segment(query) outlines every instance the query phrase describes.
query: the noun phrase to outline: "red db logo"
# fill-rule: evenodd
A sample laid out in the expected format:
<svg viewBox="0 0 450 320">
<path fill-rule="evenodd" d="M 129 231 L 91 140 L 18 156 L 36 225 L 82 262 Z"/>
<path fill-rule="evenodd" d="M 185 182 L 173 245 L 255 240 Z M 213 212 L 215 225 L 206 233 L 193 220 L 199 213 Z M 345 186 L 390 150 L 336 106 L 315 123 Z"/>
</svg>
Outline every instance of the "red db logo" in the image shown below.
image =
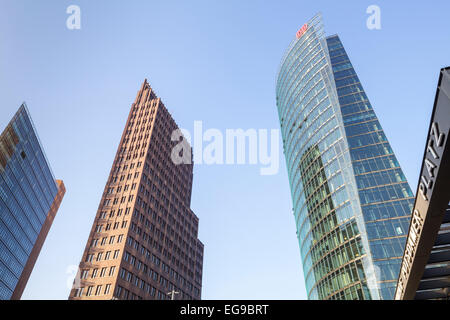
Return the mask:
<svg viewBox="0 0 450 320">
<path fill-rule="evenodd" d="M 301 38 L 303 35 L 308 29 L 308 25 L 306 24 L 304 24 L 300 30 L 299 29 L 296 35 L 297 39 Z"/>
</svg>

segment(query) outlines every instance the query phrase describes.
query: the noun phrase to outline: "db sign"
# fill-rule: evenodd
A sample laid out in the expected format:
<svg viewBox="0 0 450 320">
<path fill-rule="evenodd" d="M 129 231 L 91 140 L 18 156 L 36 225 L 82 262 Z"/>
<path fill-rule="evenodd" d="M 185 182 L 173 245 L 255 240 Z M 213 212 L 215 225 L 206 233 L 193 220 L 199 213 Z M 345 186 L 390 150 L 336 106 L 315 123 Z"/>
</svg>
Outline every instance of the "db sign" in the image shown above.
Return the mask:
<svg viewBox="0 0 450 320">
<path fill-rule="evenodd" d="M 304 24 L 300 30 L 299 29 L 296 35 L 297 39 L 301 38 L 303 35 L 308 29 L 308 24 Z"/>
</svg>

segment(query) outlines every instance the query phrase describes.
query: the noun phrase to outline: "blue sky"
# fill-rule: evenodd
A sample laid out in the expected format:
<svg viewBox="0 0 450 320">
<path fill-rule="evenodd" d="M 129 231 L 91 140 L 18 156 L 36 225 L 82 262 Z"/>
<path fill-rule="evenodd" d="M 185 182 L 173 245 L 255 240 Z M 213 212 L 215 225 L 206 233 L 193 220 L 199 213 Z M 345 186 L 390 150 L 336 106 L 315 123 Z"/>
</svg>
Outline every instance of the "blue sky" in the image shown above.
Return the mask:
<svg viewBox="0 0 450 320">
<path fill-rule="evenodd" d="M 23 299 L 67 299 L 69 293 L 67 268 L 79 263 L 130 107 L 143 80 L 147 78 L 180 126 L 192 130 L 195 119 L 203 121 L 204 128 L 279 129 L 275 100 L 276 74 L 282 55 L 298 29 L 317 12 L 322 12 L 327 34 L 339 34 L 413 190 L 416 188 L 423 150 L 440 68 L 450 64 L 450 47 L 448 21 L 449 1 L 426 2 L 365 0 L 343 1 L 163 1 L 136 1 L 74 0 L 68 1 L 2 0 L 0 4 L 0 127 L 4 128 L 22 102 L 26 101 L 56 177 L 64 180 L 67 192 L 24 293 Z M 280 172 L 273 176 L 260 176 L 258 166 L 195 166 L 192 208 L 201 220 L 199 236 L 205 245 L 203 299 L 306 299 L 284 157 L 280 151 Z M 381 7 L 382 30 L 369 31 L 366 27 L 366 8 L 373 3 Z M 68 30 L 66 8 L 73 3 L 81 7 L 81 30 Z"/>
</svg>

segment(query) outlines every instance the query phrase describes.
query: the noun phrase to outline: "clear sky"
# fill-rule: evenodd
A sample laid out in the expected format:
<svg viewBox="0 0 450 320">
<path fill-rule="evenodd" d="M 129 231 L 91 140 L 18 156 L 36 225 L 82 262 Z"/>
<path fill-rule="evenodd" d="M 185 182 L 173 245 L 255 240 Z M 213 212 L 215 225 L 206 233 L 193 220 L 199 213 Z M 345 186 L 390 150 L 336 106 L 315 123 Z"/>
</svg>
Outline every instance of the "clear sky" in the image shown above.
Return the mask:
<svg viewBox="0 0 450 320">
<path fill-rule="evenodd" d="M 383 1 L 379 0 L 327 1 L 231 1 L 175 1 L 1 0 L 0 5 L 0 131 L 5 127 L 22 102 L 26 101 L 56 178 L 65 180 L 67 192 L 24 293 L 23 299 L 68 299 L 68 268 L 79 263 L 130 107 L 143 80 L 147 78 L 180 126 L 192 130 L 194 121 L 202 120 L 204 128 L 279 129 L 275 97 L 276 74 L 282 55 L 298 29 L 317 12 L 322 11 L 327 34 L 339 34 L 405 173 L 415 192 L 440 67 L 450 65 L 449 1 Z M 205 243 L 203 299 L 302 299 L 306 296 L 284 157 L 280 150 L 280 170 L 276 176 L 260 176 L 259 166 L 195 166 L 192 208 L 200 219 L 199 238 Z M 73 3 L 81 7 L 81 30 L 68 30 L 66 8 Z M 368 30 L 366 8 L 373 4 L 380 6 L 382 30 Z"/>
</svg>

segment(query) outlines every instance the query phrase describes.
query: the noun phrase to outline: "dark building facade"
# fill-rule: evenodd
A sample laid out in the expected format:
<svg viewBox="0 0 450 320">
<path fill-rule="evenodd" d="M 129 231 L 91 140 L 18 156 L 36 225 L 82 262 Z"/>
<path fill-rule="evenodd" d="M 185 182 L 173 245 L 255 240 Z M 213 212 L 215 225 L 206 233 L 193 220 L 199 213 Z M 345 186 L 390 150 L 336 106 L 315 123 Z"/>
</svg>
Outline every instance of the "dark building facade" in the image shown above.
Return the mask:
<svg viewBox="0 0 450 320">
<path fill-rule="evenodd" d="M 290 185 L 295 219 L 307 291 L 309 299 L 331 300 L 352 299 L 393 299 L 414 199 L 412 192 L 357 75 L 338 36 L 325 36 L 321 16 L 317 15 L 305 24 L 297 33 L 282 60 L 277 81 L 277 104 Z"/>
<path fill-rule="evenodd" d="M 40 143 L 29 113 L 25 104 L 23 104 L 0 136 L 0 299 L 20 299 L 64 195 L 65 189 L 63 182 L 55 179 Z"/>
<path fill-rule="evenodd" d="M 450 300 L 450 195 L 450 143 L 448 137 L 450 133 L 450 67 L 441 70 L 428 134 L 413 212 L 405 249 L 395 297 L 398 300 Z"/>
<path fill-rule="evenodd" d="M 172 134 L 178 127 L 162 102 L 155 94 L 149 84 L 145 80 L 132 105 L 113 165 L 95 218 L 69 299 L 78 300 L 99 300 L 112 299 L 135 300 L 162 300 L 171 299 L 196 300 L 201 298 L 203 254 L 203 245 L 198 239 L 198 228 L 199 220 L 190 208 L 193 177 L 193 164 L 175 164 L 170 157 L 175 143 L 171 140 Z"/>
</svg>

